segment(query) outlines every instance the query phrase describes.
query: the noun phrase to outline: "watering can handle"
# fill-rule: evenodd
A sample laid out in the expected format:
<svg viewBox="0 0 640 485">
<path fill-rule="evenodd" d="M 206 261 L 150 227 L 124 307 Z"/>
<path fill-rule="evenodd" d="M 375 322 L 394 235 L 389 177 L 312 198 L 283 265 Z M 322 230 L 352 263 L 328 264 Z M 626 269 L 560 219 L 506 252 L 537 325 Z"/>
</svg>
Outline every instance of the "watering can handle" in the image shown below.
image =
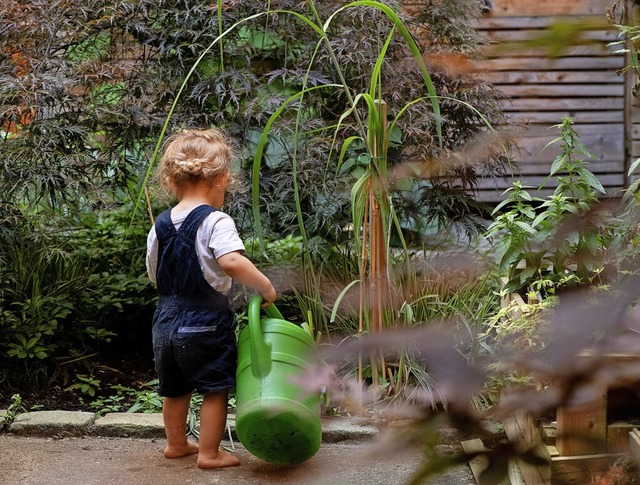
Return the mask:
<svg viewBox="0 0 640 485">
<path fill-rule="evenodd" d="M 267 377 L 271 369 L 271 343 L 266 342 L 263 337 L 260 316 L 261 306 L 263 299 L 261 295 L 257 294 L 250 298 L 248 305 L 249 336 L 250 340 L 252 374 L 257 378 Z M 284 320 L 281 314 L 274 304 L 271 304 L 264 309 L 266 314 L 270 317 Z"/>
</svg>

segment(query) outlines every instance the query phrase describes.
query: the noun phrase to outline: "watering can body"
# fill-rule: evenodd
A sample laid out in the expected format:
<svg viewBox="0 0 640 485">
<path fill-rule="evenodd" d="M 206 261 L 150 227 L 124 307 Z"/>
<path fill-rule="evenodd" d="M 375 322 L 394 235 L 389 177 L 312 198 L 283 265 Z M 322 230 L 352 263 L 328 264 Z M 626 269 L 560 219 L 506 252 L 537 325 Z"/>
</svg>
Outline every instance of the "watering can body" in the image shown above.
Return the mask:
<svg viewBox="0 0 640 485">
<path fill-rule="evenodd" d="M 248 451 L 267 462 L 278 464 L 292 464 L 304 462 L 319 450 L 322 436 L 320 414 L 320 389 L 310 389 L 303 384 L 305 368 L 318 362 L 317 350 L 313 338 L 299 326 L 285 320 L 275 306 L 271 305 L 264 310 L 268 317 L 260 319 L 262 297 L 256 295 L 250 299 L 248 311 L 249 324 L 240 334 L 238 341 L 238 363 L 236 379 L 236 430 L 239 440 Z"/>
</svg>

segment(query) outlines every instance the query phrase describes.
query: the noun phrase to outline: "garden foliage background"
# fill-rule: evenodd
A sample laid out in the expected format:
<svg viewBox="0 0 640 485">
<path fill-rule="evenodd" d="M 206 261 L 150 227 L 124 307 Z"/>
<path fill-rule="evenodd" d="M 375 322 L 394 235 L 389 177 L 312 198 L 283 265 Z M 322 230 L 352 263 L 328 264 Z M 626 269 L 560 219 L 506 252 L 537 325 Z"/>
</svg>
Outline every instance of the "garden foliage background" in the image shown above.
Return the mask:
<svg viewBox="0 0 640 485">
<path fill-rule="evenodd" d="M 218 126 L 236 142 L 236 187 L 223 208 L 234 217 L 254 261 L 274 278 L 281 293 L 278 306 L 286 317 L 303 325 L 320 342 L 328 368 L 309 382 L 328 387 L 325 412 L 342 412 L 353 407 L 378 417 L 382 409 L 422 419 L 411 438 L 422 440 L 435 436 L 443 416 L 464 431 L 483 433 L 484 419 L 502 420 L 516 409 L 547 417 L 577 393 L 639 377 L 636 367 L 611 368 L 598 359 L 613 351 L 632 352 L 640 331 L 635 315 L 638 251 L 637 182 L 620 198 L 608 199 L 589 167 L 590 155 L 568 117 L 557 122 L 558 136 L 547 148 L 557 153 L 548 177 L 556 179 L 554 192 L 544 200 L 516 181 L 496 208 L 486 208 L 472 197 L 477 174 L 498 175 L 509 172 L 510 137 L 500 105 L 503 95 L 467 70 L 483 43 L 472 23 L 487 4 L 473 0 L 413 0 L 409 10 L 396 1 L 271 1 L 55 0 L 38 2 L 7 0 L 0 5 L 0 405 L 87 408 L 103 412 L 121 410 L 158 410 L 161 401 L 153 391 L 149 327 L 156 297 L 144 269 L 145 241 L 154 216 L 171 203 L 151 178 L 161 142 L 168 133 L 191 127 Z M 509 457 L 523 452 L 514 445 L 487 450 L 488 458 L 506 472 Z M 372 206 L 384 211 L 382 236 L 373 252 L 373 219 L 361 218 Z M 608 15 L 625 32 L 633 34 L 617 0 Z M 361 288 L 386 284 L 377 301 Z M 579 367 L 577 357 L 588 348 L 591 366 Z M 236 303 L 241 311 L 247 295 L 239 291 Z M 449 466 L 450 461 L 431 460 L 429 467 Z M 499 400 L 506 388 L 512 390 L 511 400 Z M 378 303 L 379 330 L 371 314 Z"/>
<path fill-rule="evenodd" d="M 69 385 L 94 376 L 102 364 L 111 365 L 122 356 L 140 356 L 137 366 L 149 359 L 149 323 L 154 303 L 154 291 L 147 282 L 143 265 L 145 237 L 151 222 L 141 191 L 153 152 L 177 93 L 181 94 L 166 128 L 168 132 L 189 127 L 219 126 L 237 142 L 237 170 L 240 188 L 224 207 L 236 220 L 244 239 L 254 237 L 249 169 L 266 120 L 299 88 L 334 83 L 338 74 L 312 28 L 281 10 L 327 19 L 344 5 L 340 2 L 269 2 L 93 1 L 7 1 L 0 8 L 1 71 L 0 80 L 3 176 L 0 183 L 1 229 L 0 391 L 16 387 L 36 389 Z M 298 183 L 305 230 L 310 234 L 313 263 L 343 282 L 351 282 L 355 255 L 349 232 L 349 192 L 367 161 L 363 143 L 352 142 L 341 161 L 326 155 L 349 136 L 348 124 L 333 131 L 340 115 L 349 109 L 345 89 L 310 90 L 303 102 L 295 103 L 272 126 L 261 164 L 259 205 L 267 239 L 280 255 L 269 259 L 281 262 L 287 250 L 294 266 L 299 255 L 290 242 L 298 233 L 293 182 Z M 390 116 L 407 109 L 389 140 L 392 163 L 430 160 L 457 149 L 475 136 L 481 115 L 497 123 L 503 118 L 496 101 L 501 97 L 489 85 L 466 76 L 449 74 L 437 66 L 431 72 L 436 90 L 450 97 L 441 101 L 443 144 L 435 143 L 436 128 L 431 104 L 411 102 L 424 94 L 424 83 L 403 42 L 395 35 L 387 51 L 379 95 L 390 105 Z M 471 197 L 476 172 L 472 166 L 442 170 L 428 181 L 419 177 L 396 184 L 394 194 L 405 236 L 418 242 L 429 232 L 455 223 L 470 233 L 478 232 L 484 209 Z M 367 89 L 378 54 L 393 25 L 379 10 L 363 5 L 342 11 L 330 28 L 331 47 L 353 92 Z M 387 2 L 416 35 L 421 49 L 446 54 L 472 54 L 481 42 L 469 21 L 480 12 L 480 1 L 422 2 L 405 12 L 397 2 Z M 150 211 L 155 214 L 169 203 L 148 182 Z M 190 69 L 214 39 L 241 21 L 200 62 L 189 76 Z M 504 167 L 504 157 L 478 161 L 495 173 Z M 301 130 L 292 130 L 292 115 L 302 109 Z M 294 305 L 292 319 L 306 319 Z M 282 12 L 254 17 L 268 8 Z M 256 251 L 255 260 L 267 264 Z"/>
</svg>

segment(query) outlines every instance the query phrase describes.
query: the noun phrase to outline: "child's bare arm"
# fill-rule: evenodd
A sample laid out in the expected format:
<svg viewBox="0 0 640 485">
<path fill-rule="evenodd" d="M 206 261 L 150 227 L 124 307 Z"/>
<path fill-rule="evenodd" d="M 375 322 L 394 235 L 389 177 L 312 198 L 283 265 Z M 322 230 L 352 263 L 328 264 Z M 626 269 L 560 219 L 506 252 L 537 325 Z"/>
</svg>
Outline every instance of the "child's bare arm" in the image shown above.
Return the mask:
<svg viewBox="0 0 640 485">
<path fill-rule="evenodd" d="M 266 276 L 257 269 L 253 263 L 239 252 L 231 252 L 217 258 L 218 263 L 225 273 L 238 282 L 255 290 L 261 294 L 264 300 L 264 304 L 272 303 L 276 299 L 277 294 L 270 281 Z"/>
</svg>

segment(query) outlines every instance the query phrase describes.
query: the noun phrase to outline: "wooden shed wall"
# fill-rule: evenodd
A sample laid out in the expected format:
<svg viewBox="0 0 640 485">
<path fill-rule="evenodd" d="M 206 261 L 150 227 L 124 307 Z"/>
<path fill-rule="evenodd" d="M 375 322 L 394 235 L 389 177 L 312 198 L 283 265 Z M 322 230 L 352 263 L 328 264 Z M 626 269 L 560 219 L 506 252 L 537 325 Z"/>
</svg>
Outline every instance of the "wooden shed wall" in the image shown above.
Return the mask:
<svg viewBox="0 0 640 485">
<path fill-rule="evenodd" d="M 510 101 L 504 103 L 504 109 L 509 117 L 515 121 L 526 123 L 527 128 L 516 141 L 521 151 L 514 158 L 522 172 L 510 178 L 496 180 L 480 179 L 480 199 L 490 201 L 500 200 L 505 189 L 516 179 L 529 186 L 538 187 L 545 179 L 558 150 L 555 146 L 543 148 L 559 134 L 556 125 L 566 116 L 571 116 L 582 142 L 593 155 L 589 167 L 598 177 L 609 195 L 617 193 L 628 184 L 626 173 L 630 162 L 640 155 L 640 103 L 633 103 L 630 91 L 630 76 L 617 73 L 626 64 L 625 54 L 614 53 L 620 47 L 611 47 L 609 43 L 618 40 L 618 32 L 606 25 L 605 9 L 610 5 L 611 0 L 493 0 L 493 10 L 479 21 L 478 28 L 496 45 L 525 40 L 544 35 L 546 28 L 559 19 L 571 21 L 601 21 L 603 26 L 584 34 L 589 43 L 567 48 L 556 58 L 549 58 L 545 49 L 491 49 L 486 61 L 480 64 L 481 74 L 509 97 Z M 543 196 L 553 191 L 554 184 L 551 179 L 537 195 Z"/>
</svg>

